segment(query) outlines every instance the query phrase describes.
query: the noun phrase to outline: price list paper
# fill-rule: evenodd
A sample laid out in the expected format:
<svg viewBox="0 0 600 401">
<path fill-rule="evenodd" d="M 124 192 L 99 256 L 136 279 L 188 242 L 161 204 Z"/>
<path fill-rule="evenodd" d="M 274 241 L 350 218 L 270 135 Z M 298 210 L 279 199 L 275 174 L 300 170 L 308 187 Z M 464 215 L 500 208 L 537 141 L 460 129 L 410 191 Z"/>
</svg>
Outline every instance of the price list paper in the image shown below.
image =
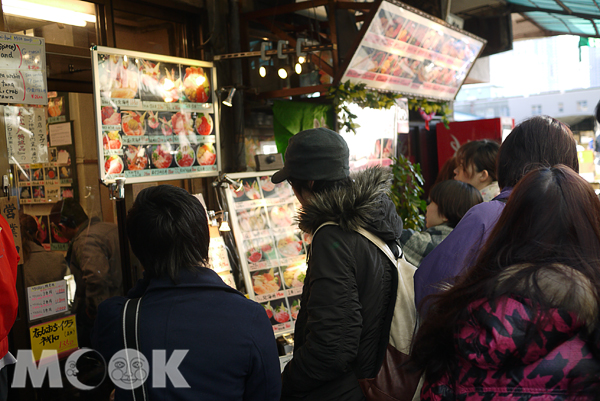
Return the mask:
<svg viewBox="0 0 600 401">
<path fill-rule="evenodd" d="M 4 111 L 5 124 L 9 163 L 13 164 L 42 163 L 48 163 L 48 150 L 46 132 L 46 122 L 45 109 L 40 107 L 5 106 Z"/>
<path fill-rule="evenodd" d="M 59 280 L 59 281 L 47 283 L 27 288 L 27 294 L 29 318 L 30 321 L 66 312 L 68 308 L 67 301 L 67 284 L 66 280 Z"/>
<path fill-rule="evenodd" d="M 237 191 L 231 186 L 226 190 L 236 240 L 247 283 L 247 289 L 251 298 L 263 306 L 276 334 L 291 332 L 301 306 L 300 301 L 306 270 L 306 257 L 311 241 L 310 235 L 301 232 L 294 221 L 299 205 L 288 183 L 272 184 L 270 176 L 264 176 L 264 172 L 252 177 L 239 178 L 243 184 L 241 190 Z M 232 173 L 231 178 L 237 176 Z"/>
<path fill-rule="evenodd" d="M 17 103 L 43 105 L 47 104 L 47 92 L 45 58 L 45 40 L 42 38 L 12 34 L 13 33 L 0 32 L 0 103 Z"/>
</svg>

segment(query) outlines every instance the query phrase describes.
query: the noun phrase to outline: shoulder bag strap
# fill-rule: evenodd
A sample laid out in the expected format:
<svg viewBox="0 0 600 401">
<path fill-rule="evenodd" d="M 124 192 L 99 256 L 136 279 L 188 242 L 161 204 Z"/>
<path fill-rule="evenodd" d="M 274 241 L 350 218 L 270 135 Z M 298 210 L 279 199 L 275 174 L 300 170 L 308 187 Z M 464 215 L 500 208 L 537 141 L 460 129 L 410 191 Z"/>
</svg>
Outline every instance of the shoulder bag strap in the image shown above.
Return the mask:
<svg viewBox="0 0 600 401">
<path fill-rule="evenodd" d="M 132 349 L 137 351 L 137 356 L 141 361 L 139 343 L 139 311 L 142 297 L 128 300 L 125 305 L 123 315 L 123 324 L 124 344 L 126 350 Z M 145 381 L 140 385 L 133 389 L 133 401 L 145 401 L 149 400 L 148 394 Z M 126 351 L 126 356 L 127 362 L 129 365 L 135 355 L 128 355 L 130 351 Z"/>
</svg>

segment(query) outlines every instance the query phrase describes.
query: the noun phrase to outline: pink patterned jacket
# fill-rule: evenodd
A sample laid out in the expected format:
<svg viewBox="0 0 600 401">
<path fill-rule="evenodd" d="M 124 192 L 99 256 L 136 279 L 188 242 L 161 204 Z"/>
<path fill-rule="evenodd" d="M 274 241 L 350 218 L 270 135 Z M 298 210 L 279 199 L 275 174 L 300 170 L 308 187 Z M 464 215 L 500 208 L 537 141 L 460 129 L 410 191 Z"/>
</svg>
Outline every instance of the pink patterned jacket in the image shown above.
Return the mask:
<svg viewBox="0 0 600 401">
<path fill-rule="evenodd" d="M 599 355 L 600 344 L 593 344 L 588 332 L 597 328 L 598 308 L 589 281 L 577 287 L 571 287 L 566 283 L 556 280 L 554 287 L 548 290 L 549 295 L 571 304 L 569 309 L 559 308 L 536 312 L 530 300 L 518 295 L 498 298 L 494 303 L 484 299 L 472 303 L 468 308 L 468 318 L 455 333 L 455 345 L 458 361 L 458 371 L 447 375 L 435 383 L 425 383 L 420 400 L 583 400 L 600 399 L 600 360 L 592 354 Z"/>
</svg>

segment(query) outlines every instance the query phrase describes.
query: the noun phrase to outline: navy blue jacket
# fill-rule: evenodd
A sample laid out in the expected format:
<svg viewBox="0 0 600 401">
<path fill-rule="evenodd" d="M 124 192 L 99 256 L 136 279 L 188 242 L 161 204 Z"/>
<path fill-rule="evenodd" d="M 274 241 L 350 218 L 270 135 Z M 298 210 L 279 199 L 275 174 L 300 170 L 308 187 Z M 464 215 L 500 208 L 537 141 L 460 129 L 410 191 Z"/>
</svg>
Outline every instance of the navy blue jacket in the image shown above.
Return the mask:
<svg viewBox="0 0 600 401">
<path fill-rule="evenodd" d="M 224 284 L 218 275 L 211 270 L 203 268 L 198 274 L 183 272 L 180 276 L 180 283 L 175 285 L 169 278 L 142 280 L 129 292 L 128 297 L 133 298 L 143 296 L 140 308 L 140 349 L 149 362 L 149 378 L 146 382 L 151 400 L 245 400 L 266 401 L 279 399 L 281 387 L 280 370 L 277 350 L 272 328 L 263 307 L 247 299 L 240 293 Z M 115 353 L 124 348 L 122 328 L 122 313 L 127 297 L 115 297 L 102 302 L 99 307 L 93 337 L 94 348 L 98 350 L 108 362 Z M 166 350 L 167 361 L 174 350 L 190 350 L 177 368 L 191 388 L 175 388 L 167 377 L 167 388 L 152 388 L 152 350 Z M 116 400 L 132 400 L 132 393 L 116 388 Z"/>
</svg>

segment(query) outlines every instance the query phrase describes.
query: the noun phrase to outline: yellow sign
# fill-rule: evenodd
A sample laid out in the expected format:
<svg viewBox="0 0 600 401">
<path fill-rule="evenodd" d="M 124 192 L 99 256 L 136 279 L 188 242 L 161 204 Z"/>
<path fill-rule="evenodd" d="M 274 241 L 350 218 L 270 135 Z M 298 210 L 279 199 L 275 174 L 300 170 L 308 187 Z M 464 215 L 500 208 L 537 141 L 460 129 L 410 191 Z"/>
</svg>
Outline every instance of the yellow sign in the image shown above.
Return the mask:
<svg viewBox="0 0 600 401">
<path fill-rule="evenodd" d="M 63 357 L 74 350 L 78 349 L 76 322 L 75 315 L 71 315 L 66 317 L 58 319 L 30 327 L 31 348 L 36 362 L 40 359 L 43 350 L 56 350 L 59 357 Z"/>
</svg>

